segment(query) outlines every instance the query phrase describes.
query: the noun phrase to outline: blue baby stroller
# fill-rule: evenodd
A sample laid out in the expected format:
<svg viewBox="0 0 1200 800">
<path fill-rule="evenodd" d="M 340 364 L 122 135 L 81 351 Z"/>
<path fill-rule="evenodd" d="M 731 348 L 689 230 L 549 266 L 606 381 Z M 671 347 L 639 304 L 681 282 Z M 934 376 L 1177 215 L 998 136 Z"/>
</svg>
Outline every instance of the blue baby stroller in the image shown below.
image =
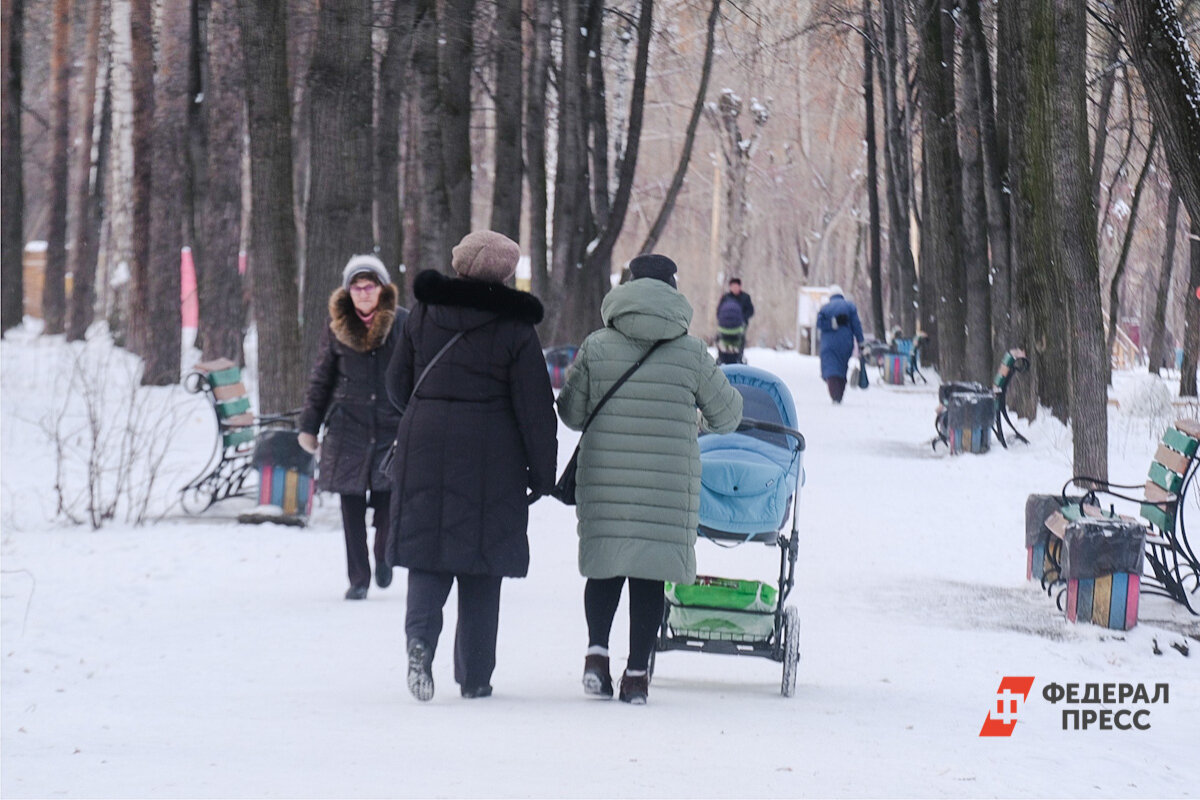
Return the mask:
<svg viewBox="0 0 1200 800">
<path fill-rule="evenodd" d="M 795 428 L 797 421 L 794 403 L 784 382 L 765 370 L 743 365 L 722 366 L 729 381 L 744 399 L 743 422 L 736 433 L 722 435 L 708 434 L 700 437 L 702 472 L 699 535 L 721 546 L 729 547 L 748 542 L 766 543 L 781 548 L 778 586 L 757 581 L 701 576 L 691 585 L 667 584 L 664 616 L 656 651 L 680 650 L 766 657 L 783 664 L 781 692 L 787 698 L 794 693 L 800 650 L 800 621 L 798 609 L 784 604 L 793 586 L 799 542 L 795 510 L 803 480 L 804 436 Z M 792 522 L 790 536 L 783 532 L 790 513 Z"/>
</svg>

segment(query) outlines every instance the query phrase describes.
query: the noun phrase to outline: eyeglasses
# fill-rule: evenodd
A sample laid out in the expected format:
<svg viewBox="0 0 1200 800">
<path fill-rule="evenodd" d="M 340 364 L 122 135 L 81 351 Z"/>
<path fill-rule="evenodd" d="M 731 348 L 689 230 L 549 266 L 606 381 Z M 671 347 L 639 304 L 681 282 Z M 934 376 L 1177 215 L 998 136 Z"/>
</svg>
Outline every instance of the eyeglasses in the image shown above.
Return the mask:
<svg viewBox="0 0 1200 800">
<path fill-rule="evenodd" d="M 372 293 L 380 289 L 379 285 L 374 283 L 368 283 L 364 284 L 355 284 L 349 287 L 350 291 L 354 293 L 363 295 Z"/>
</svg>

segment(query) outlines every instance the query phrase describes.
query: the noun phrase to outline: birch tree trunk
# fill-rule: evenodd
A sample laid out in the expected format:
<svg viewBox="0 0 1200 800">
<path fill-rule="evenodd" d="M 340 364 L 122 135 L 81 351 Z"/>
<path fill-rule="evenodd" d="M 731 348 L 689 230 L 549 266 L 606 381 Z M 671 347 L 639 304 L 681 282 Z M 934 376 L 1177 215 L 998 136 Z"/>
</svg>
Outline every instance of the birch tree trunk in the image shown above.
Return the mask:
<svg viewBox="0 0 1200 800">
<path fill-rule="evenodd" d="M 1179 396 L 1197 397 L 1197 370 L 1200 359 L 1200 297 L 1192 294 L 1200 284 L 1200 220 L 1193 217 L 1190 224 L 1189 271 L 1189 295 L 1186 300 L 1185 311 L 1184 357 L 1181 368 Z"/>
<path fill-rule="evenodd" d="M 419 263 L 415 265 L 417 271 L 428 269 L 449 270 L 450 252 L 448 219 L 450 214 L 441 132 L 442 100 L 439 82 L 438 23 L 436 0 L 415 0 L 413 60 L 419 102 L 418 161 L 420 170 L 419 229 Z"/>
<path fill-rule="evenodd" d="M 82 340 L 94 317 L 96 258 L 98 254 L 99 226 L 93 228 L 92 204 L 99 202 L 91 178 L 93 167 L 92 155 L 95 121 L 95 104 L 99 62 L 99 50 L 103 0 L 90 0 L 88 4 L 83 57 L 84 69 L 80 94 L 79 123 L 76 154 L 77 166 L 76 196 L 77 222 L 69 261 L 73 280 L 66 331 L 68 341 Z M 97 170 L 97 183 L 101 179 Z"/>
</svg>

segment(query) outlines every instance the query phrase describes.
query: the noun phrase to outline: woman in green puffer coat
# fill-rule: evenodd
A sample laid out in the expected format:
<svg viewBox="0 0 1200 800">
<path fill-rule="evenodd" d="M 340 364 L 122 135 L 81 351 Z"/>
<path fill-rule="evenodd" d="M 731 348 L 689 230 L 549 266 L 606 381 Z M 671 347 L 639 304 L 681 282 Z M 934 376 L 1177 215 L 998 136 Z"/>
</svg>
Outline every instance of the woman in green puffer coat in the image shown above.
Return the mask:
<svg viewBox="0 0 1200 800">
<path fill-rule="evenodd" d="M 727 380 L 700 339 L 686 334 L 694 311 L 675 285 L 676 264 L 664 255 L 637 256 L 630 264 L 632 280 L 613 289 L 602 302 L 601 315 L 606 327 L 591 334 L 582 345 L 556 403 L 563 423 L 578 431 L 607 390 L 657 341 L 665 340 L 604 405 L 581 439 L 577 470 L 577 504 L 580 573 L 588 579 L 583 600 L 590 634 L 583 681 L 586 693 L 611 699 L 613 691 L 608 654 L 609 633 L 626 578 L 630 586 L 630 647 L 627 668 L 620 682 L 620 700 L 645 704 L 648 692 L 648 664 L 663 613 L 663 582 L 691 583 L 696 573 L 694 546 L 697 532 L 701 468 L 697 438 L 697 407 L 708 430 L 720 433 L 735 431 L 742 418 L 742 398 Z"/>
</svg>

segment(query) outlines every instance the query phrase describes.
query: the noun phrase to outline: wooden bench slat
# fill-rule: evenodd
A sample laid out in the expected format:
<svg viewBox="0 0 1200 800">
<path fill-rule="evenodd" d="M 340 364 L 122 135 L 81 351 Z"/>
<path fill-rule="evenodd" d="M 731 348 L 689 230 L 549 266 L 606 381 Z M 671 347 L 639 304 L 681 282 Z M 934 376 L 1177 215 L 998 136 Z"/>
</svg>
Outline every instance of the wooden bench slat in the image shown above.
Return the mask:
<svg viewBox="0 0 1200 800">
<path fill-rule="evenodd" d="M 1143 503 L 1140 507 L 1140 513 L 1144 518 L 1160 530 L 1168 532 L 1174 532 L 1175 520 L 1174 508 L 1173 506 L 1165 510 L 1161 507 L 1150 503 Z"/>
<path fill-rule="evenodd" d="M 1191 459 L 1184 455 L 1173 450 L 1165 444 L 1160 444 L 1154 456 L 1154 460 L 1179 475 L 1185 475 Z"/>
<path fill-rule="evenodd" d="M 1178 498 L 1175 494 L 1164 489 L 1152 481 L 1147 481 L 1145 485 L 1144 492 L 1146 500 L 1153 503 L 1168 502 L 1173 502 Z"/>
<path fill-rule="evenodd" d="M 1151 464 L 1149 475 L 1150 480 L 1169 492 L 1178 493 L 1182 487 L 1183 479 L 1181 476 L 1169 470 L 1161 464 L 1156 461 Z"/>
<path fill-rule="evenodd" d="M 196 363 L 193 368 L 200 372 L 209 373 L 228 369 L 232 367 L 236 367 L 236 363 L 229 359 L 224 357 L 220 358 Z"/>
<path fill-rule="evenodd" d="M 1187 435 L 1175 428 L 1168 428 L 1163 436 L 1162 443 L 1166 445 L 1172 449 L 1189 457 L 1195 456 L 1200 443 L 1198 439 Z"/>
<path fill-rule="evenodd" d="M 1194 438 L 1200 439 L 1200 421 L 1193 419 L 1183 418 L 1175 421 L 1174 427 L 1180 431 Z"/>
<path fill-rule="evenodd" d="M 213 387 L 213 393 L 218 401 L 225 401 L 242 397 L 247 395 L 245 384 L 240 381 L 233 384 Z"/>
</svg>

